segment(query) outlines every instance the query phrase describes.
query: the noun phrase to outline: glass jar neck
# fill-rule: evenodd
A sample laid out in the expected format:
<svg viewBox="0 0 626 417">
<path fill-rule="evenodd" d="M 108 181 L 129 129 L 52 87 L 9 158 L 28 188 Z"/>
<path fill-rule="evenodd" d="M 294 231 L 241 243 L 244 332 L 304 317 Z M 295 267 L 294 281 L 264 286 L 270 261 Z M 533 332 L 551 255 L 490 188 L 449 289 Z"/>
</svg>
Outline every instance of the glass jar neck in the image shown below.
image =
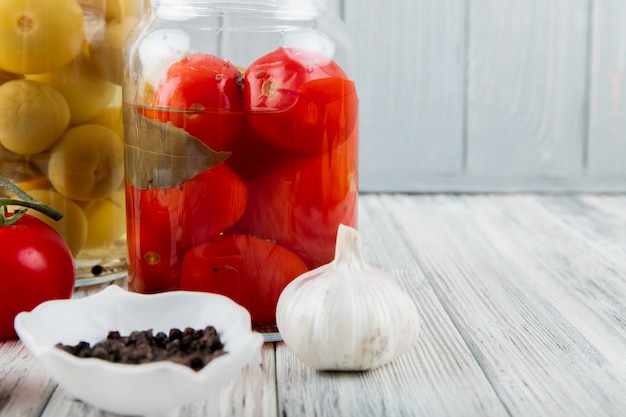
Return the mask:
<svg viewBox="0 0 626 417">
<path fill-rule="evenodd" d="M 174 9 L 183 14 L 188 13 L 194 15 L 201 15 L 204 13 L 252 13 L 280 15 L 287 15 L 299 18 L 313 18 L 322 14 L 326 11 L 330 0 L 148 0 L 152 8 L 156 9 L 163 7 L 170 9 Z"/>
</svg>

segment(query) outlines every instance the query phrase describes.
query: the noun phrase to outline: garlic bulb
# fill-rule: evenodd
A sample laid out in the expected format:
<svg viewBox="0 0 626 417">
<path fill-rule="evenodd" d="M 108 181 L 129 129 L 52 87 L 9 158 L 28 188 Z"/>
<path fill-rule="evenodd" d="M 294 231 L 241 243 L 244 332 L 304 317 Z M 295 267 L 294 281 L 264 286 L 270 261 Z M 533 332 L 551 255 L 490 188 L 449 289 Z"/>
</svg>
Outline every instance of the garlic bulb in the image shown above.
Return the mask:
<svg viewBox="0 0 626 417">
<path fill-rule="evenodd" d="M 298 277 L 283 290 L 278 301 L 276 316 L 278 329 L 285 343 L 306 365 L 319 370 L 368 370 L 388 363 L 407 351 L 415 342 L 420 326 L 417 309 L 412 300 L 391 277 L 381 270 L 367 264 L 363 258 L 359 233 L 355 229 L 340 224 L 338 231 L 335 258 L 332 262 L 310 271 Z"/>
</svg>

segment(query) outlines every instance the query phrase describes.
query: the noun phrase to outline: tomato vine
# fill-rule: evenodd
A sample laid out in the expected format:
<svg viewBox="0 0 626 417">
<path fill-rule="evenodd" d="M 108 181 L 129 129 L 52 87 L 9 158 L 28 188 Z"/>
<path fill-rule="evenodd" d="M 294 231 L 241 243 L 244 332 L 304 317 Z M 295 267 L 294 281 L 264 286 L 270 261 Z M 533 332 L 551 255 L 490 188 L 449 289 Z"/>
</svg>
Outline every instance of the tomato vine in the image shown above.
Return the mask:
<svg viewBox="0 0 626 417">
<path fill-rule="evenodd" d="M 12 182 L 0 172 L 0 186 L 4 187 L 10 194 L 14 194 L 18 199 L 9 197 L 5 198 L 0 197 L 0 206 L 4 207 L 0 214 L 0 226 L 6 226 L 15 224 L 29 209 L 34 209 L 51 218 L 58 221 L 63 217 L 62 213 L 50 207 L 35 199 Z M 9 214 L 9 206 L 21 206 L 15 211 Z"/>
</svg>

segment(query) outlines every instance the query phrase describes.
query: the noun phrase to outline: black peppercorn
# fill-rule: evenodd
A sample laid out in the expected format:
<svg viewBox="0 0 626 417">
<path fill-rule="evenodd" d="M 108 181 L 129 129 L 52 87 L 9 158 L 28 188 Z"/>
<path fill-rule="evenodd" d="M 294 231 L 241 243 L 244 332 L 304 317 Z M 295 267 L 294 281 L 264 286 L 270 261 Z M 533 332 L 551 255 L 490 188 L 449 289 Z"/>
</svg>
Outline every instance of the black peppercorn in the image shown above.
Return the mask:
<svg viewBox="0 0 626 417">
<path fill-rule="evenodd" d="M 211 325 L 203 329 L 186 328 L 182 331 L 176 328 L 170 329 L 168 337 L 163 331 L 153 335 L 153 330 L 133 331 L 127 336 L 123 336 L 117 331 L 109 331 L 105 339 L 91 346 L 86 342 L 82 341 L 73 346 L 69 345 L 57 344 L 57 347 L 73 355 L 86 358 L 91 357 L 118 363 L 135 364 L 145 363 L 163 360 L 168 360 L 188 366 L 195 370 L 200 370 L 213 359 L 226 353 L 217 332 Z"/>
</svg>

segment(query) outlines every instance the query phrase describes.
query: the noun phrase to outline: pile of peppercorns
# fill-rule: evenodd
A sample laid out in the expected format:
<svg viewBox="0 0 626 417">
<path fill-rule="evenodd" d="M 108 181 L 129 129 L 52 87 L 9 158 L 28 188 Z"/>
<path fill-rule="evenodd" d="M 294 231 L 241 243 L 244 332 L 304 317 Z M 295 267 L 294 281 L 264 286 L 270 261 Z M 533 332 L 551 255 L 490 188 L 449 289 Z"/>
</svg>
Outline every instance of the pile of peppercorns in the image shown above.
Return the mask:
<svg viewBox="0 0 626 417">
<path fill-rule="evenodd" d="M 79 358 L 99 358 L 110 362 L 130 364 L 139 364 L 167 360 L 187 366 L 197 371 L 201 369 L 213 359 L 226 353 L 217 331 L 213 326 L 209 326 L 204 329 L 195 329 L 188 327 L 183 330 L 172 328 L 169 333 L 159 332 L 154 335 L 152 329 L 131 332 L 128 336 L 123 336 L 117 331 L 109 331 L 105 340 L 95 343 L 92 347 L 88 342 L 82 341 L 75 345 L 66 345 L 59 343 L 55 346 Z"/>
</svg>

